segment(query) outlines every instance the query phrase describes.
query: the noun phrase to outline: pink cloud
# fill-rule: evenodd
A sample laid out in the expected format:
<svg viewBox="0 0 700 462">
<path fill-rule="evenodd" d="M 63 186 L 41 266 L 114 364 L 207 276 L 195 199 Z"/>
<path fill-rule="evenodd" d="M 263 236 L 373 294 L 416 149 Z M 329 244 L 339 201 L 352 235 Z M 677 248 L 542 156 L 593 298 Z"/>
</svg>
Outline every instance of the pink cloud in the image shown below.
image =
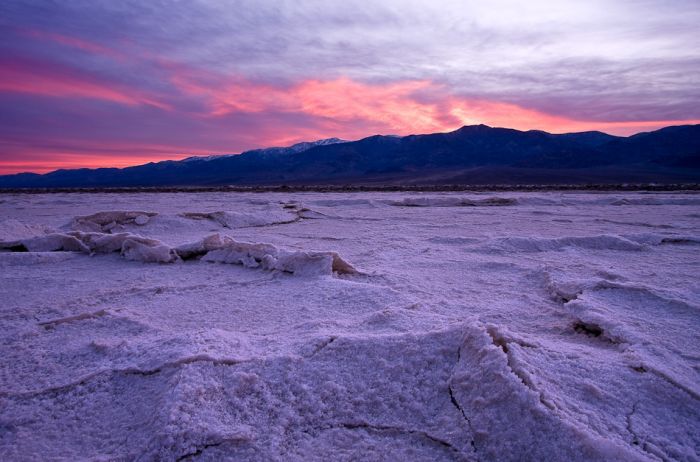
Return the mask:
<svg viewBox="0 0 700 462">
<path fill-rule="evenodd" d="M 288 86 L 277 86 L 252 82 L 237 77 L 232 79 L 216 78 L 206 86 L 180 75 L 173 78 L 173 83 L 184 93 L 207 99 L 210 109 L 209 116 L 213 117 L 236 113 L 290 112 L 314 116 L 324 121 L 323 125 L 337 130 L 333 136 L 366 136 L 377 133 L 410 134 L 449 131 L 464 125 L 481 124 L 525 130 L 536 129 L 557 133 L 576 131 L 600 130 L 615 134 L 625 135 L 670 125 L 700 123 L 698 120 L 602 121 L 580 120 L 553 115 L 513 104 L 474 98 L 466 98 L 452 94 L 443 86 L 427 80 L 410 80 L 380 84 L 363 83 L 346 78 L 330 80 L 307 80 Z"/>
<path fill-rule="evenodd" d="M 48 41 L 96 55 L 105 56 L 120 61 L 125 61 L 128 56 L 118 51 L 84 39 L 57 33 L 33 29 L 19 29 L 18 34 L 34 39 Z"/>
<path fill-rule="evenodd" d="M 22 59 L 5 58 L 0 60 L 0 92 L 13 93 L 21 93 L 60 98 L 87 98 L 108 101 L 128 105 L 139 105 L 146 104 L 158 107 L 165 110 L 170 109 L 169 105 L 158 100 L 137 89 L 127 87 L 110 82 L 101 81 L 93 76 L 46 62 L 39 62 Z"/>
</svg>

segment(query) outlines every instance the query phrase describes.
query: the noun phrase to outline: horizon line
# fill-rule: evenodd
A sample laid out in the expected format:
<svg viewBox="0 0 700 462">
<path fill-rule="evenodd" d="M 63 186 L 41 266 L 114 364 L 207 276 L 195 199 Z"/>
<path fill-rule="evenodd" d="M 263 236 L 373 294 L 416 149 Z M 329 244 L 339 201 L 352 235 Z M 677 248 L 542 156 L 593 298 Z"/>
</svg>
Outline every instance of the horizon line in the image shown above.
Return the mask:
<svg viewBox="0 0 700 462">
<path fill-rule="evenodd" d="M 94 171 L 104 169 L 115 169 L 119 170 L 153 164 L 157 164 L 165 162 L 180 162 L 190 159 L 200 159 L 216 157 L 236 156 L 254 151 L 270 149 L 282 149 L 305 143 L 313 143 L 326 140 L 336 139 L 341 140 L 338 144 L 355 142 L 374 137 L 392 137 L 403 138 L 413 136 L 424 136 L 453 133 L 466 128 L 479 127 L 517 131 L 522 133 L 539 132 L 551 135 L 559 135 L 589 133 L 599 133 L 618 138 L 630 138 L 641 134 L 650 133 L 669 128 L 676 127 L 700 125 L 700 120 L 687 120 L 694 123 L 675 124 L 663 126 L 654 130 L 641 131 L 625 135 L 615 135 L 602 130 L 590 130 L 563 132 L 552 132 L 540 129 L 534 129 L 522 130 L 510 127 L 494 126 L 482 123 L 465 125 L 453 130 L 427 133 L 413 133 L 405 135 L 383 134 L 375 134 L 351 140 L 347 140 L 334 136 L 312 140 L 304 140 L 283 146 L 271 146 L 247 149 L 236 153 L 205 153 L 192 155 L 184 153 L 178 158 L 165 158 L 160 160 L 117 166 L 112 165 L 93 167 L 75 167 L 57 168 L 43 172 L 29 171 L 21 171 L 10 173 L 0 173 L 0 177 L 20 175 L 34 175 L 41 176 L 61 171 L 84 170 Z M 643 124 L 646 122 L 629 122 L 636 124 Z"/>
</svg>

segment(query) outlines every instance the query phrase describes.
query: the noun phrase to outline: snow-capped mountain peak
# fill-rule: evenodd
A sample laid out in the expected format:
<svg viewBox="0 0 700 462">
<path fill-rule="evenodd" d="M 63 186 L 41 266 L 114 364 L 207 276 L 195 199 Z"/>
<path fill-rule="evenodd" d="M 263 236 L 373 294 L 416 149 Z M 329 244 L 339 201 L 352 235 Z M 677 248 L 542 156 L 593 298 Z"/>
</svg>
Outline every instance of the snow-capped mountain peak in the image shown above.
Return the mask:
<svg viewBox="0 0 700 462">
<path fill-rule="evenodd" d="M 235 156 L 243 154 L 254 153 L 262 155 L 275 154 L 293 154 L 302 152 L 317 146 L 322 146 L 346 142 L 348 141 L 333 137 L 309 142 L 301 142 L 285 147 L 277 147 L 263 148 L 246 151 L 239 154 L 228 154 L 205 156 L 197 156 L 189 157 L 183 160 L 184 162 L 199 161 L 206 161 L 226 157 Z"/>
</svg>

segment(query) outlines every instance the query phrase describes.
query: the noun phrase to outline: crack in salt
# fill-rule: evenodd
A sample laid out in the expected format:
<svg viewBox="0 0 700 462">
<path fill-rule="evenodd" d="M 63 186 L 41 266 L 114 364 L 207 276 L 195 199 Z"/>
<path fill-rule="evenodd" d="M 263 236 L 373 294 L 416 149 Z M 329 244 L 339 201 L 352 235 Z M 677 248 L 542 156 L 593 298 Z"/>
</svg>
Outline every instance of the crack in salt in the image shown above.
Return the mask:
<svg viewBox="0 0 700 462">
<path fill-rule="evenodd" d="M 204 450 L 214 447 L 220 446 L 227 441 L 220 441 L 222 442 L 212 443 L 206 444 L 202 446 L 197 448 L 194 452 L 187 453 L 177 458 L 175 462 L 179 462 L 202 454 Z"/>
<path fill-rule="evenodd" d="M 659 454 L 653 451 L 650 451 L 648 447 L 646 442 L 634 431 L 632 422 L 632 418 L 637 411 L 640 401 L 636 401 L 633 405 L 631 410 L 626 416 L 626 429 L 632 437 L 632 445 L 638 447 L 646 453 L 658 458 Z"/>
<path fill-rule="evenodd" d="M 340 423 L 335 425 L 318 428 L 316 430 L 346 429 L 350 430 L 361 429 L 379 432 L 390 432 L 403 433 L 415 436 L 419 436 L 448 449 L 457 454 L 465 458 L 465 454 L 460 450 L 447 441 L 422 430 L 410 429 L 396 426 L 384 425 L 376 425 L 365 422 L 359 422 L 357 423 Z"/>
<path fill-rule="evenodd" d="M 208 362 L 215 366 L 233 366 L 253 361 L 251 360 L 217 359 L 205 354 L 187 357 L 174 361 L 165 363 L 158 367 L 153 369 L 126 368 L 122 369 L 106 369 L 97 371 L 86 375 L 73 382 L 43 389 L 21 392 L 16 392 L 0 391 L 0 397 L 9 398 L 29 398 L 54 393 L 65 393 L 98 377 L 104 375 L 115 374 L 149 376 L 161 373 L 167 369 L 174 368 L 178 368 L 184 365 L 202 362 Z"/>
<path fill-rule="evenodd" d="M 470 441 L 470 445 L 475 453 L 478 451 L 475 441 L 474 437 L 475 433 L 471 420 L 468 416 L 464 409 L 457 400 L 454 395 L 454 391 L 452 385 L 452 376 L 448 381 L 448 391 L 452 405 L 458 410 L 467 424 L 472 436 Z M 460 345 L 457 350 L 457 359 L 456 364 L 453 370 L 453 375 L 455 370 L 459 364 L 461 360 L 461 350 L 462 346 Z"/>
<path fill-rule="evenodd" d="M 627 431 L 631 434 L 633 438 L 632 443 L 634 445 L 640 445 L 640 439 L 632 427 L 632 417 L 636 412 L 639 404 L 639 400 L 633 404 L 631 412 L 626 415 L 626 427 Z"/>
<path fill-rule="evenodd" d="M 556 406 L 552 403 L 547 401 L 544 397 L 542 392 L 536 387 L 531 378 L 513 363 L 513 354 L 508 346 L 509 342 L 501 335 L 498 332 L 492 325 L 486 331 L 495 346 L 499 347 L 503 352 L 506 358 L 506 364 L 510 370 L 525 386 L 538 395 L 540 403 L 551 410 L 557 410 Z M 526 344 L 515 341 L 511 342 L 524 347 L 533 347 L 533 345 Z"/>
<path fill-rule="evenodd" d="M 335 336 L 331 336 L 326 340 L 324 341 L 314 349 L 314 351 L 306 358 L 308 359 L 313 357 L 319 353 L 319 352 L 327 347 L 335 341 L 339 337 Z"/>
<path fill-rule="evenodd" d="M 178 462 L 200 455 L 206 450 L 213 447 L 218 447 L 227 443 L 236 443 L 245 442 L 249 439 L 245 437 L 234 437 L 232 438 L 227 438 L 220 441 L 209 443 L 204 444 L 200 446 L 197 446 L 195 450 L 182 455 L 175 459 Z"/>
</svg>

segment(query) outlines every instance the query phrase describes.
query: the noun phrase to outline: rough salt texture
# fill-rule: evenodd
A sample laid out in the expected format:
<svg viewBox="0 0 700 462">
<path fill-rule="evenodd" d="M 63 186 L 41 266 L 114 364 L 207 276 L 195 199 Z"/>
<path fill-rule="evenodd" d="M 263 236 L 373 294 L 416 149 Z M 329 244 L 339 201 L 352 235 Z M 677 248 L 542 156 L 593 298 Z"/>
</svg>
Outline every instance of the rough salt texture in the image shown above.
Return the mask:
<svg viewBox="0 0 700 462">
<path fill-rule="evenodd" d="M 700 460 L 700 253 L 700 194 L 577 193 L 479 194 L 296 194 L 104 194 L 0 195 L 0 356 L 0 452 L 4 461 L 52 460 L 449 460 L 482 461 Z"/>
</svg>

